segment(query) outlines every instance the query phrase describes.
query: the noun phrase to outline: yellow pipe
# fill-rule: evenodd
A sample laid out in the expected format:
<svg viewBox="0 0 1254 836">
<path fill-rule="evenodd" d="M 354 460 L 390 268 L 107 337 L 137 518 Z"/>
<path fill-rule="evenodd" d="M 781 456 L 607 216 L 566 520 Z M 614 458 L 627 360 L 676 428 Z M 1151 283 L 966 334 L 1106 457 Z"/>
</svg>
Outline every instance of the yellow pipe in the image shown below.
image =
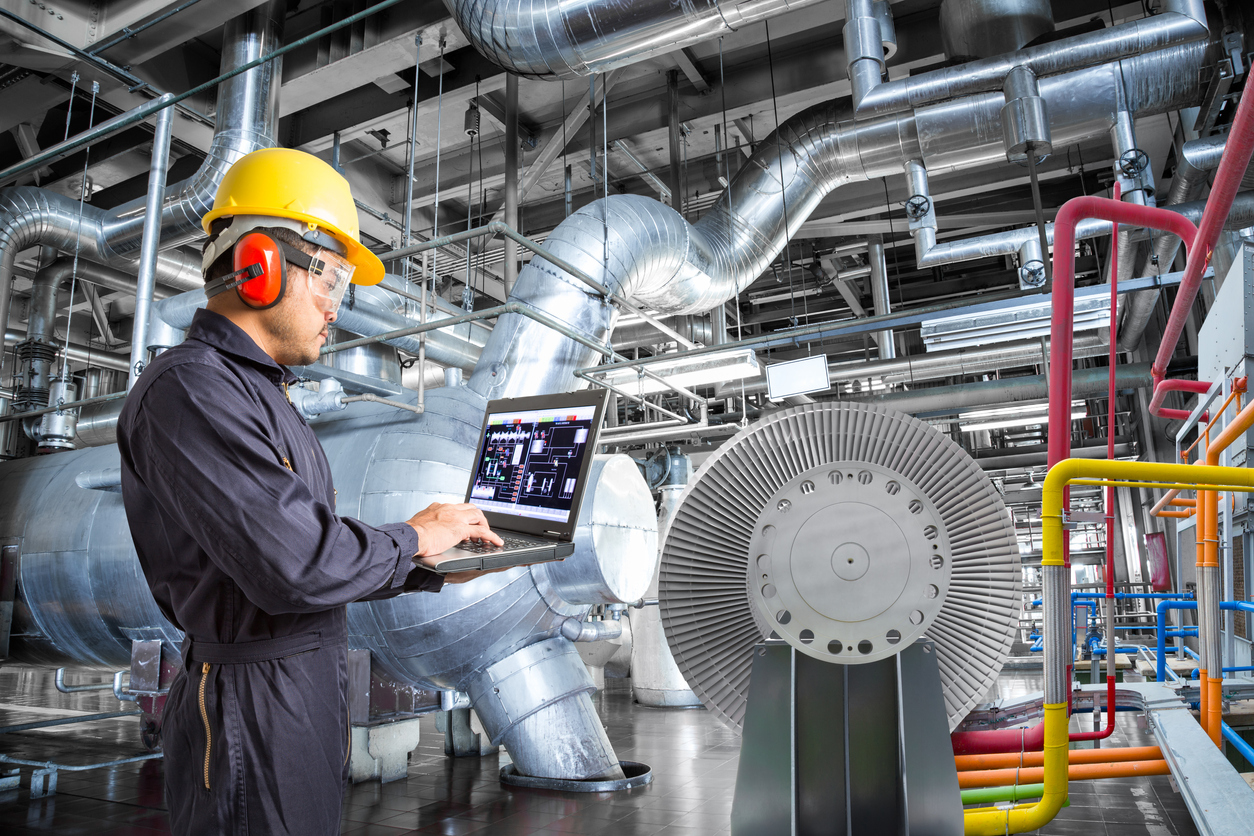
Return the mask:
<svg viewBox="0 0 1254 836">
<path fill-rule="evenodd" d="M 1145 462 L 1075 459 L 1065 459 L 1051 468 L 1043 484 L 1042 497 L 1043 566 L 1063 566 L 1063 489 L 1072 481 L 1093 479 L 1122 480 L 1139 486 L 1145 482 L 1178 483 L 1185 488 L 1208 492 L 1219 490 L 1254 490 L 1254 468 L 1241 468 Z M 1044 792 L 1039 802 L 1007 809 L 983 808 L 964 811 L 964 831 L 967 836 L 992 836 L 1036 830 L 1051 821 L 1066 801 L 1068 774 L 1068 729 L 1067 706 L 1066 702 L 1044 705 Z"/>
<path fill-rule="evenodd" d="M 1158 489 L 1175 488 L 1193 490 L 1200 489 L 1198 484 L 1155 481 L 1149 480 L 1119 480 L 1092 478 L 1077 478 L 1068 483 L 1089 486 L 1121 486 Z M 1254 492 L 1254 486 L 1238 485 L 1227 485 L 1212 489 L 1217 490 L 1243 492 Z M 1130 463 L 1153 464 L 1159 464 L 1152 462 L 1130 462 Z M 1206 465 L 1190 465 L 1189 467 L 1197 467 Z M 1206 487 L 1200 488 L 1205 491 Z"/>
</svg>

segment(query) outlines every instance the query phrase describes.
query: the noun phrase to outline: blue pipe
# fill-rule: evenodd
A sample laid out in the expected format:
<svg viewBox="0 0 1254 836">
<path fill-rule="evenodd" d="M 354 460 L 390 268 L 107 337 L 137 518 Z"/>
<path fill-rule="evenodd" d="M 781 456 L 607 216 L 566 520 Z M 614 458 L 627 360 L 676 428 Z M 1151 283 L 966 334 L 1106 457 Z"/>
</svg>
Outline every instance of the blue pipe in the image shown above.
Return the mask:
<svg viewBox="0 0 1254 836">
<path fill-rule="evenodd" d="M 1167 611 L 1171 609 L 1188 610 L 1197 610 L 1197 601 L 1188 601 L 1168 599 L 1160 601 L 1156 608 L 1157 638 L 1157 651 L 1156 660 L 1157 664 L 1156 681 L 1161 682 L 1165 681 L 1166 675 L 1166 641 L 1165 618 Z"/>
<path fill-rule="evenodd" d="M 1254 766 L 1254 748 L 1237 734 L 1235 730 L 1224 721 L 1221 725 L 1223 737 L 1240 753 L 1251 766 Z"/>
<path fill-rule="evenodd" d="M 1131 599 L 1192 599 L 1192 593 L 1115 593 L 1114 597 L 1118 600 Z M 1107 597 L 1105 592 L 1072 591 L 1071 598 L 1098 598 L 1103 599 Z"/>
</svg>

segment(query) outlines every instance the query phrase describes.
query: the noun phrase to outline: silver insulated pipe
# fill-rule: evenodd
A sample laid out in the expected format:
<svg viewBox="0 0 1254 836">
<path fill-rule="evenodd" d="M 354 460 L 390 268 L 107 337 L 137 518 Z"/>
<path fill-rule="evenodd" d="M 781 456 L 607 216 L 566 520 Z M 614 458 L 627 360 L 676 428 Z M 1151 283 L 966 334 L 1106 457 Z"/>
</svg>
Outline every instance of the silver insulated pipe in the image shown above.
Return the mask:
<svg viewBox="0 0 1254 836">
<path fill-rule="evenodd" d="M 589 204 L 570 216 L 547 237 L 544 247 L 613 290 L 664 316 L 705 312 L 725 302 L 763 273 L 827 193 L 846 183 L 900 174 L 908 160 L 922 160 L 930 172 L 962 170 L 1005 161 L 1001 127 L 1002 93 L 988 93 L 891 116 L 855 121 L 848 103 L 828 102 L 799 112 L 763 141 L 713 207 L 693 225 L 670 207 L 644 196 L 616 195 Z M 1048 104 L 1054 141 L 1062 146 L 1109 133 L 1121 102 L 1139 116 L 1185 106 L 1202 94 L 1196 74 L 1208 45 L 1193 43 L 1130 59 L 1115 63 L 1041 80 L 1040 93 Z M 565 390 L 573 384 L 572 371 L 596 363 L 596 353 L 528 318 L 509 313 L 498 321 L 494 332 L 510 338 L 488 343 L 469 385 L 478 394 L 491 398 Z M 521 271 L 516 286 L 541 311 L 579 329 L 591 339 L 604 343 L 613 328 L 616 311 L 570 274 L 538 256 Z"/>
<path fill-rule="evenodd" d="M 36 245 L 48 245 L 81 258 L 120 267 L 132 267 L 139 254 L 144 214 L 143 197 L 108 211 L 84 204 L 81 214 L 78 200 L 33 186 L 0 189 L 0 323 L 7 322 L 10 288 L 17 253 Z M 231 163 L 250 152 L 275 145 L 281 58 L 229 79 L 219 86 L 216 130 L 208 155 L 196 175 L 168 190 L 162 213 L 162 246 L 173 246 L 201 235 L 200 219 L 211 206 L 218 183 Z M 282 37 L 285 0 L 270 0 L 226 23 L 220 68 L 224 73 L 277 48 Z M 191 290 L 203 284 L 199 259 L 174 250 L 158 254 L 156 282 L 175 290 Z"/>
<path fill-rule="evenodd" d="M 818 0 L 585 0 L 445 0 L 446 7 L 476 49 L 503 69 L 524 76 L 554 80 L 576 78 L 639 62 L 658 53 L 666 53 L 740 29 L 744 26 L 823 1 Z"/>
</svg>

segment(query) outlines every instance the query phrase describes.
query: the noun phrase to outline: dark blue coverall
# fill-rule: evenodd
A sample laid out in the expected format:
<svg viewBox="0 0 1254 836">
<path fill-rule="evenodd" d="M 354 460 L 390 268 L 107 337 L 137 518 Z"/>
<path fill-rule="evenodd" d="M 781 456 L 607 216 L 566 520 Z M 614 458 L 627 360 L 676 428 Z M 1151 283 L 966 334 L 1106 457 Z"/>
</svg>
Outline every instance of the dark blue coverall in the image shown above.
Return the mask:
<svg viewBox="0 0 1254 836">
<path fill-rule="evenodd" d="M 163 715 L 166 797 L 175 834 L 338 834 L 348 754 L 346 603 L 365 598 L 389 597 L 410 590 L 438 591 L 443 581 L 411 561 L 419 546 L 415 529 L 404 523 L 376 527 L 336 514 L 331 472 L 317 438 L 286 396 L 285 386 L 296 379 L 227 318 L 204 309 L 197 313 L 184 343 L 162 354 L 145 371 L 126 400 L 118 425 L 123 495 L 131 533 L 146 579 L 164 615 L 184 633 L 183 669 L 172 684 Z"/>
</svg>

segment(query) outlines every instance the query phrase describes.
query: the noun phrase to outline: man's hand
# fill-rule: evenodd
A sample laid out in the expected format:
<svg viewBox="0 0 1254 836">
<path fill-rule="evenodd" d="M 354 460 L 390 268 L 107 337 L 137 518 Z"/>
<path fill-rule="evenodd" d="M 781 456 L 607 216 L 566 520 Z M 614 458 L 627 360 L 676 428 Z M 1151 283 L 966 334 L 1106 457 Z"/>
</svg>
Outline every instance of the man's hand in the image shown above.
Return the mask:
<svg viewBox="0 0 1254 836">
<path fill-rule="evenodd" d="M 419 550 L 416 556 L 425 565 L 432 567 L 438 564 L 437 557 L 460 542 L 469 539 L 482 540 L 499 546 L 504 544 L 499 536 L 492 532 L 482 512 L 472 504 L 461 503 L 457 504 L 435 503 L 406 522 L 417 531 L 419 539 Z"/>
</svg>

